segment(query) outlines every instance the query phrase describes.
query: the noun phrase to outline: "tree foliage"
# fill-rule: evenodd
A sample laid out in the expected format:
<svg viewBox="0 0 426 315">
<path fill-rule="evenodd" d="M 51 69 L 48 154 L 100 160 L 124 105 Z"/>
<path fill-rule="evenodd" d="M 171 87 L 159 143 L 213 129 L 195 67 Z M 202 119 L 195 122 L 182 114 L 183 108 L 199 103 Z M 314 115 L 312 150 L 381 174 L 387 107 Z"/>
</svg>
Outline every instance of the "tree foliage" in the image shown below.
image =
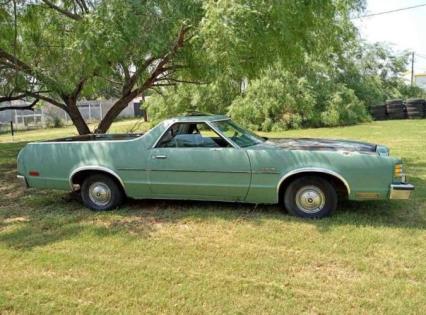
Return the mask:
<svg viewBox="0 0 426 315">
<path fill-rule="evenodd" d="M 0 23 L 6 26 L 1 28 L 0 53 L 0 62 L 2 74 L 2 95 L 11 99 L 20 96 L 41 99 L 61 108 L 67 112 L 81 134 L 90 132 L 79 112 L 76 103 L 80 98 L 91 97 L 114 96 L 118 100 L 98 125 L 97 131 L 105 132 L 115 118 L 132 99 L 157 86 L 174 84 L 175 72 L 186 67 L 186 47 L 189 43 L 191 29 L 198 24 L 202 16 L 202 2 L 197 0 L 173 1 L 145 1 L 119 0 L 97 1 L 84 0 L 50 1 L 42 0 L 36 1 L 7 1 L 1 6 Z"/>
<path fill-rule="evenodd" d="M 114 120 L 134 97 L 150 94 L 149 103 L 153 117 L 158 118 L 193 108 L 213 112 L 229 113 L 246 124 L 264 130 L 353 123 L 367 119 L 364 107 L 385 98 L 416 93 L 403 85 L 401 75 L 407 57 L 396 57 L 387 49 L 381 46 L 368 47 L 360 44 L 350 18 L 353 13 L 363 9 L 364 0 L 314 0 L 310 1 L 290 0 L 181 0 L 177 1 L 159 0 L 6 0 L 0 4 L 0 101 L 26 98 L 34 102 L 44 100 L 66 111 L 81 134 L 91 132 L 78 110 L 77 101 L 87 98 L 112 97 L 117 100 L 96 128 L 95 132 L 106 132 Z"/>
<path fill-rule="evenodd" d="M 335 54 L 328 60 L 320 60 L 317 55 L 306 55 L 297 68 L 281 62 L 276 62 L 259 71 L 258 76 L 248 80 L 248 86 L 242 92 L 233 94 L 234 99 L 229 101 L 229 93 L 223 89 L 224 94 L 228 95 L 227 107 L 218 107 L 214 112 L 226 113 L 243 124 L 253 129 L 266 131 L 305 127 L 333 126 L 353 124 L 370 120 L 367 108 L 383 103 L 388 99 L 417 97 L 422 96 L 422 91 L 415 87 L 410 87 L 405 81 L 404 77 L 408 61 L 408 53 L 396 54 L 387 45 L 379 44 L 370 45 L 362 42 L 355 37 L 352 41 L 342 44 L 345 48 L 342 54 Z M 154 108 L 159 107 L 160 99 L 162 111 L 151 111 L 152 115 L 157 119 L 184 111 L 184 104 L 189 102 L 198 104 L 197 110 L 206 110 L 204 99 L 198 99 L 196 103 L 189 95 L 197 95 L 199 89 L 195 86 L 178 109 L 172 105 L 181 101 L 181 91 L 177 90 L 169 103 L 168 98 L 156 97 L 149 99 L 148 104 Z M 204 86 L 203 91 L 208 90 L 208 86 Z M 216 99 L 220 99 L 220 95 L 216 95 Z M 206 92 L 202 95 L 210 95 Z"/>
</svg>

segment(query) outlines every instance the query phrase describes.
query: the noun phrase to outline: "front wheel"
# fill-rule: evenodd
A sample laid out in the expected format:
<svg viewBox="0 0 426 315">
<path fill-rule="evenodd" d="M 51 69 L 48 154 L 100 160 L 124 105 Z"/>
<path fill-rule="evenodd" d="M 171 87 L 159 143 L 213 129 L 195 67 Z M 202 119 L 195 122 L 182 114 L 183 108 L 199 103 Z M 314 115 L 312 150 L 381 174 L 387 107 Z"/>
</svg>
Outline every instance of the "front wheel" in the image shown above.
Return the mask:
<svg viewBox="0 0 426 315">
<path fill-rule="evenodd" d="M 100 174 L 95 174 L 86 178 L 83 183 L 81 190 L 81 194 L 82 200 L 84 205 L 89 208 L 96 211 L 102 211 L 111 210 L 116 208 L 122 203 L 124 196 L 122 191 L 118 184 L 110 177 L 106 175 Z"/>
<path fill-rule="evenodd" d="M 312 176 L 307 176 L 296 179 L 290 183 L 285 192 L 284 197 L 284 204 L 289 213 L 299 217 L 308 218 L 322 218 L 331 214 L 337 207 L 337 195 L 336 191 L 328 181 L 320 177 Z"/>
</svg>

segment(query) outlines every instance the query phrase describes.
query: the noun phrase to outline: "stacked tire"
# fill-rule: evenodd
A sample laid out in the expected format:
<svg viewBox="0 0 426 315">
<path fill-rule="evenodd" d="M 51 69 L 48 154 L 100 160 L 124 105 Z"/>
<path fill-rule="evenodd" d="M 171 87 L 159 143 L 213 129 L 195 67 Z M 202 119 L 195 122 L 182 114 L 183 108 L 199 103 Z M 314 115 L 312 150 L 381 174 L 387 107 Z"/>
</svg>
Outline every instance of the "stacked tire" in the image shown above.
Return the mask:
<svg viewBox="0 0 426 315">
<path fill-rule="evenodd" d="M 388 119 L 404 119 L 407 117 L 406 112 L 406 108 L 402 100 L 398 99 L 396 100 L 391 100 L 386 102 L 386 108 Z"/>
<path fill-rule="evenodd" d="M 411 99 L 407 101 L 405 105 L 406 107 L 407 118 L 412 119 L 417 119 L 421 118 L 426 117 L 425 113 L 426 109 L 426 101 L 422 99 Z"/>
<path fill-rule="evenodd" d="M 385 105 L 379 105 L 370 108 L 370 113 L 374 120 L 386 120 L 387 118 L 387 110 Z"/>
</svg>

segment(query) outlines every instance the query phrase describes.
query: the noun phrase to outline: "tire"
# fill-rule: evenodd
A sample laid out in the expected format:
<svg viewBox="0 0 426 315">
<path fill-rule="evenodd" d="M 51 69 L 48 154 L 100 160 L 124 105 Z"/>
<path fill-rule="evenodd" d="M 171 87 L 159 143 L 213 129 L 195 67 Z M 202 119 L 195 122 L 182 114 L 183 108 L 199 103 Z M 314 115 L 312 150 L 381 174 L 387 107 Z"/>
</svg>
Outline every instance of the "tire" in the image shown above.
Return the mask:
<svg viewBox="0 0 426 315">
<path fill-rule="evenodd" d="M 115 209 L 120 205 L 121 205 L 124 199 L 124 195 L 121 188 L 114 179 L 107 175 L 99 174 L 95 174 L 89 176 L 85 179 L 81 188 L 81 197 L 84 205 L 88 208 L 95 211 L 105 211 Z"/>
<path fill-rule="evenodd" d="M 298 178 L 291 182 L 285 191 L 284 196 L 284 205 L 288 212 L 293 215 L 304 218 L 322 218 L 328 216 L 336 210 L 338 198 L 336 191 L 328 181 L 320 177 L 314 176 L 306 176 L 304 177 Z"/>
</svg>

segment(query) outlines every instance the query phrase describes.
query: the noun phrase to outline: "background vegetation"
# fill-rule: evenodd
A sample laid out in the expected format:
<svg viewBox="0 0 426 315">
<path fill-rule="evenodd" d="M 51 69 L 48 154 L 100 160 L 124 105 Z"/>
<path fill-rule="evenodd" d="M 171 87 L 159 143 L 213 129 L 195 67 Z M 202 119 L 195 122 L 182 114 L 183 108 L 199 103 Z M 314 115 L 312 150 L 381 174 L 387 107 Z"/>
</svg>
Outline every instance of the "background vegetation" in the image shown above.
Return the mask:
<svg viewBox="0 0 426 315">
<path fill-rule="evenodd" d="M 350 29 L 354 34 L 344 45 L 345 49 L 343 55 L 331 54 L 331 59 L 320 61 L 308 52 L 300 59 L 294 60 L 298 64 L 276 62 L 266 66 L 250 79 L 239 80 L 231 77 L 223 78 L 208 84 L 172 87 L 148 98 L 147 105 L 151 117 L 155 121 L 192 109 L 206 112 L 227 114 L 244 125 L 254 130 L 271 131 L 305 127 L 336 126 L 355 124 L 370 121 L 369 108 L 381 104 L 390 99 L 406 99 L 416 97 L 424 97 L 425 93 L 419 88 L 410 86 L 405 79 L 409 57 L 408 53 L 397 54 L 384 44 L 371 45 L 361 42 L 354 29 Z"/>
<path fill-rule="evenodd" d="M 370 120 L 366 108 L 392 98 L 419 96 L 420 92 L 404 83 L 403 77 L 407 63 L 407 54 L 397 55 L 384 45 L 369 45 L 362 43 L 351 19 L 364 10 L 364 0 L 289 1 L 244 0 L 182 0 L 178 1 L 88 0 L 4 0 L 0 4 L 0 103 L 18 99 L 30 100 L 29 109 L 39 102 L 47 102 L 66 111 L 80 134 L 95 132 L 106 132 L 119 113 L 137 96 L 151 95 L 147 105 L 154 120 L 192 109 L 217 113 L 227 113 L 245 125 L 264 131 L 314 126 L 333 126 L 351 124 Z M 99 123 L 90 129 L 77 108 L 77 102 L 86 98 L 116 98 L 114 105 Z"/>
</svg>

